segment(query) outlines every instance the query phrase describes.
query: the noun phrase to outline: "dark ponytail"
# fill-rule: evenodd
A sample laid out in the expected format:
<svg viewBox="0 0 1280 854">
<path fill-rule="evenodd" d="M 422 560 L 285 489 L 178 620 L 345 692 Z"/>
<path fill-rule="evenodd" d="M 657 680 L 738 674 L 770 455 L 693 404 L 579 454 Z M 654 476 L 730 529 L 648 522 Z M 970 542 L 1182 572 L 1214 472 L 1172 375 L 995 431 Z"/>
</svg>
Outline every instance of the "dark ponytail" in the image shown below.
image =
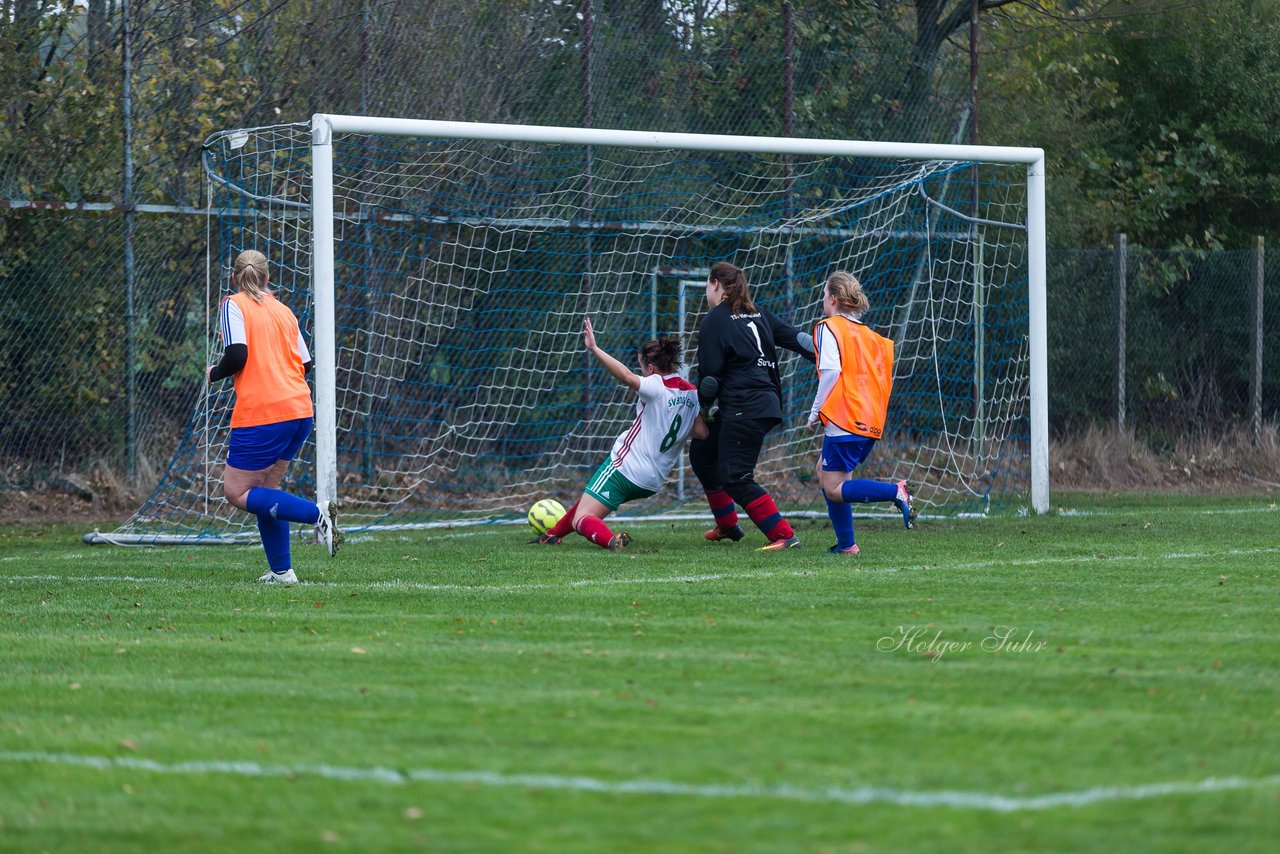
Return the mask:
<svg viewBox="0 0 1280 854">
<path fill-rule="evenodd" d="M 640 352 L 640 358 L 646 364 L 652 365 L 662 375 L 673 373 L 680 367 L 682 360 L 682 345 L 679 338 L 666 336 L 661 336 L 655 340 L 650 340 L 641 345 Z"/>
<path fill-rule="evenodd" d="M 711 269 L 709 278 L 720 283 L 725 295 L 725 299 L 735 314 L 756 314 L 756 307 L 750 298 L 747 279 L 743 270 L 726 261 L 722 261 L 715 264 Z"/>
</svg>

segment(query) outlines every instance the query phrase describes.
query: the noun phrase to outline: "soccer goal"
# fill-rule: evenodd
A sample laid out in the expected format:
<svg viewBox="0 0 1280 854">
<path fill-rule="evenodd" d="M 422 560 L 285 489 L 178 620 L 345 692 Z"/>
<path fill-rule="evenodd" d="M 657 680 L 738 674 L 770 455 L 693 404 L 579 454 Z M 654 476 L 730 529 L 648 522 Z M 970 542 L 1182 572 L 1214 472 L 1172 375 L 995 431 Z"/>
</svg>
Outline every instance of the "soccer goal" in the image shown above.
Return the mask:
<svg viewBox="0 0 1280 854">
<path fill-rule="evenodd" d="M 861 278 L 873 304 L 865 320 L 896 343 L 895 378 L 886 434 L 861 473 L 868 478 L 910 480 L 922 513 L 980 515 L 998 507 L 1047 511 L 1048 487 L 1043 153 L 1040 149 L 726 136 L 426 121 L 317 114 L 309 123 L 219 132 L 206 141 L 204 159 L 211 195 L 209 356 L 218 352 L 213 307 L 229 289 L 230 261 L 246 247 L 266 252 L 277 292 L 299 317 L 315 356 L 316 431 L 292 470 L 293 489 L 343 501 L 346 529 L 476 523 L 518 518 L 539 497 L 571 502 L 635 412 L 631 396 L 581 349 L 582 317 L 591 315 L 602 347 L 628 362 L 649 335 L 684 331 L 691 355 L 704 302 L 695 282 L 718 260 L 730 260 L 748 272 L 753 299 L 805 330 L 821 318 L 820 288 L 829 272 L 847 269 Z M 233 395 L 228 382 L 204 395 L 162 481 L 136 515 L 111 540 L 229 542 L 256 535 L 252 518 L 225 505 L 219 487 Z M 813 469 L 821 440 L 803 426 L 816 384 L 812 365 L 787 353 L 781 364 L 787 417 L 764 449 L 758 474 L 788 513 L 823 510 Z M 707 515 L 701 491 L 688 475 L 627 513 Z"/>
</svg>

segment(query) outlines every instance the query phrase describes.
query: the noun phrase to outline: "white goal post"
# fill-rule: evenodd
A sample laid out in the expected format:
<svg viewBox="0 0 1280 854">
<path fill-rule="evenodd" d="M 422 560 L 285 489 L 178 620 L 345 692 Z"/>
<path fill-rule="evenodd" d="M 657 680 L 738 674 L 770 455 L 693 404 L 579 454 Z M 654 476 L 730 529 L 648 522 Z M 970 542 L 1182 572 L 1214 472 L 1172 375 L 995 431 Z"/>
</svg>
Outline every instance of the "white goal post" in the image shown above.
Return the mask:
<svg viewBox="0 0 1280 854">
<path fill-rule="evenodd" d="M 1040 514 L 1049 509 L 1047 324 L 1046 309 L 1045 190 L 1044 152 L 1040 148 L 776 138 L 476 123 L 337 115 L 319 113 L 312 116 L 312 206 L 315 319 L 317 499 L 337 498 L 337 433 L 335 393 L 336 362 L 334 313 L 334 181 L 332 147 L 335 133 L 406 137 L 690 151 L 727 151 L 762 154 L 1011 163 L 1026 165 L 1026 230 L 1027 238 L 1031 509 Z"/>
</svg>

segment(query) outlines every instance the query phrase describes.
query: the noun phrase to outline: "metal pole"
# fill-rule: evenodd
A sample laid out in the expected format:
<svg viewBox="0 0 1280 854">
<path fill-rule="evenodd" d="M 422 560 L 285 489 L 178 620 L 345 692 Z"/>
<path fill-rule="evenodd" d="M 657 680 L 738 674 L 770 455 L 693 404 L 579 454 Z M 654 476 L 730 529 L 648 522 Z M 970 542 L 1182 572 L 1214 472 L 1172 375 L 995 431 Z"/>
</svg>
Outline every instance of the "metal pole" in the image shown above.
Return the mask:
<svg viewBox="0 0 1280 854">
<path fill-rule="evenodd" d="M 985 360 L 986 356 L 985 337 L 985 242 L 983 233 L 974 227 L 975 242 L 973 246 L 974 256 L 974 299 L 973 303 L 974 329 L 974 377 L 975 427 L 974 431 L 975 457 L 981 463 L 985 458 L 985 434 L 987 423 L 985 407 Z"/>
<path fill-rule="evenodd" d="M 122 66 L 123 181 L 122 192 L 124 235 L 125 314 L 126 332 L 126 402 L 127 406 L 126 447 L 128 477 L 131 484 L 136 485 L 138 474 L 137 419 L 137 333 L 135 315 L 135 298 L 136 276 L 134 245 L 135 212 L 134 207 L 134 180 L 132 110 L 132 38 L 129 0 L 121 0 Z"/>
<path fill-rule="evenodd" d="M 1030 147 L 892 142 L 857 140 L 769 137 L 544 126 L 405 119 L 318 113 L 335 133 L 370 133 L 396 136 L 527 142 L 605 147 L 625 147 L 649 150 L 667 149 L 817 156 L 863 157 L 878 159 L 911 159 L 997 162 L 1042 165 L 1044 149 Z"/>
<path fill-rule="evenodd" d="M 1251 401 L 1252 429 L 1255 440 L 1260 439 L 1262 426 L 1262 381 L 1264 341 L 1263 335 L 1264 329 L 1265 242 L 1263 236 L 1257 236 L 1254 250 L 1253 305 L 1254 310 L 1253 339 L 1253 357 L 1251 369 Z"/>
<path fill-rule="evenodd" d="M 976 222 L 971 225 L 970 232 L 974 247 L 974 344 L 975 446 L 977 459 L 981 462 L 985 457 L 985 331 L 984 238 Z M 972 0 L 969 31 L 969 84 L 970 90 L 969 143 L 977 146 L 979 138 L 978 107 L 979 35 L 980 0 Z M 979 209 L 980 168 L 975 164 L 971 169 L 971 213 L 976 219 Z"/>
<path fill-rule="evenodd" d="M 591 0 L 582 0 L 583 32 L 582 94 L 583 98 L 583 128 L 589 128 L 593 127 L 592 78 L 593 14 Z"/>
<path fill-rule="evenodd" d="M 201 367 L 212 365 L 212 338 L 207 332 L 213 329 L 214 306 L 213 297 L 213 288 L 212 213 L 214 206 L 213 196 L 214 188 L 212 180 L 206 176 L 204 192 L 206 207 L 205 225 L 206 277 L 205 357 Z M 211 516 L 210 503 L 210 491 L 213 481 L 212 465 L 210 455 L 210 433 L 212 389 L 207 386 L 202 376 L 202 383 L 205 387 L 202 406 L 203 426 L 201 433 L 201 444 L 203 453 L 202 482 L 204 503 L 203 514 L 207 519 Z"/>
<path fill-rule="evenodd" d="M 692 284 L 696 286 L 702 283 L 680 280 L 678 287 L 678 320 L 677 333 L 682 345 L 686 339 L 687 327 L 687 304 L 686 287 Z M 679 455 L 677 483 L 677 499 L 682 505 L 686 499 L 686 454 L 682 453 Z M 688 369 L 686 365 L 683 372 L 687 377 Z"/>
<path fill-rule="evenodd" d="M 1124 432 L 1126 428 L 1127 333 L 1127 233 L 1117 233 L 1114 242 L 1114 269 L 1116 332 L 1115 347 L 1115 374 L 1116 378 L 1115 393 L 1116 423 L 1119 431 Z"/>
<path fill-rule="evenodd" d="M 969 142 L 973 145 L 979 145 L 978 96 L 979 47 L 979 26 L 980 0 L 972 0 L 969 34 L 970 48 L 970 82 Z M 971 197 L 972 213 L 976 218 L 978 209 L 979 184 L 980 178 L 978 165 L 971 167 Z M 974 229 L 976 237 L 976 223 Z"/>
<path fill-rule="evenodd" d="M 656 268 L 651 272 L 650 283 L 650 339 L 657 339 L 657 333 L 658 279 L 658 269 Z M 681 340 L 683 347 L 683 337 Z"/>
<path fill-rule="evenodd" d="M 793 60 L 794 36 L 792 5 L 789 1 L 783 4 L 784 24 L 784 43 L 783 47 L 784 81 L 783 137 L 794 137 L 794 64 Z M 793 156 L 788 154 L 784 156 L 784 223 L 790 225 L 793 215 L 794 193 Z M 793 236 L 787 233 L 787 243 L 785 249 L 785 288 L 786 294 L 785 305 L 789 316 L 794 307 L 794 271 Z"/>
<path fill-rule="evenodd" d="M 583 0 L 582 6 L 583 24 L 583 60 L 582 64 L 583 128 L 593 128 L 593 101 L 592 97 L 593 65 L 593 12 L 591 0 Z M 588 229 L 585 236 L 585 250 L 582 281 L 584 313 L 590 315 L 593 271 L 593 230 Z M 592 185 L 593 147 L 589 144 L 585 148 L 583 219 L 589 223 L 593 216 Z M 584 383 L 582 407 L 584 420 L 589 420 L 593 395 L 593 387 L 590 355 L 584 351 L 582 355 L 584 367 Z"/>
<path fill-rule="evenodd" d="M 783 82 L 784 86 L 783 137 L 790 137 L 794 136 L 794 70 L 793 55 L 794 43 L 793 8 L 790 0 L 785 0 L 783 4 L 784 41 L 783 48 Z"/>
<path fill-rule="evenodd" d="M 313 347 L 315 385 L 316 503 L 337 498 L 336 353 L 333 162 L 332 129 L 323 115 L 312 116 L 312 245 L 314 317 Z"/>
<path fill-rule="evenodd" d="M 1029 357 L 1032 507 L 1037 514 L 1048 513 L 1049 506 L 1047 299 L 1046 293 L 1047 269 L 1045 230 L 1045 168 L 1043 154 L 1028 170 L 1028 209 L 1027 218 L 1029 309 Z"/>
<path fill-rule="evenodd" d="M 970 123 L 970 144 L 979 145 L 978 103 L 979 40 L 979 28 L 980 0 L 972 0 L 970 26 L 970 104 L 971 108 Z"/>
<path fill-rule="evenodd" d="M 793 9 L 791 0 L 785 0 L 783 7 L 784 29 L 783 61 L 784 67 L 784 84 L 783 137 L 794 137 L 794 42 Z M 786 241 L 784 250 L 785 276 L 785 297 L 784 302 L 788 323 L 795 307 L 794 234 L 789 231 L 783 234 Z M 784 155 L 784 224 L 790 228 L 794 214 L 794 194 L 793 155 Z M 784 412 L 792 412 L 792 386 L 788 383 L 784 402 Z"/>
<path fill-rule="evenodd" d="M 375 293 L 374 209 L 369 202 L 369 189 L 372 183 L 369 165 L 373 159 L 373 138 L 365 135 L 363 147 L 362 194 L 359 202 L 364 240 L 363 303 L 363 320 L 366 344 L 360 383 L 369 383 L 361 410 L 362 460 L 365 476 L 371 483 L 375 475 L 374 435 L 375 431 L 373 412 L 375 397 L 371 384 L 375 328 L 374 323 Z M 370 10 L 368 0 L 362 0 L 360 42 L 360 110 L 363 115 L 370 114 L 369 101 L 370 86 L 369 73 L 369 57 Z"/>
</svg>

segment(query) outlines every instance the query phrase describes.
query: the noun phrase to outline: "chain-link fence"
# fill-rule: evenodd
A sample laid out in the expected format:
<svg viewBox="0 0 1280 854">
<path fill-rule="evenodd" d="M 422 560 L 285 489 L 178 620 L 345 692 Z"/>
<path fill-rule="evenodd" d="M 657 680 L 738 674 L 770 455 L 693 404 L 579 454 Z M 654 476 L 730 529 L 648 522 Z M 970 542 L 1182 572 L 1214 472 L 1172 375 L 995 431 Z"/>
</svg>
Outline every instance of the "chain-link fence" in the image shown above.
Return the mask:
<svg viewBox="0 0 1280 854">
<path fill-rule="evenodd" d="M 969 113 L 967 19 L 951 14 L 969 0 L 873 5 L 816 0 L 728 2 L 724 0 L 184 0 L 86 0 L 80 3 L 18 0 L 0 18 L 0 198 L 198 204 L 201 184 L 196 160 L 203 140 L 214 130 L 308 120 L 312 112 L 713 133 L 939 141 L 963 137 Z M 124 126 L 132 139 L 133 199 L 123 198 Z"/>
<path fill-rule="evenodd" d="M 123 476 L 133 471 L 143 483 L 154 479 L 184 429 L 200 386 L 201 369 L 206 359 L 206 285 L 203 217 L 177 214 L 139 214 L 133 236 L 137 257 L 133 318 L 125 313 L 124 219 L 117 214 L 26 210 L 0 214 L 0 386 L 0 480 L 20 484 L 40 483 L 56 473 L 81 472 L 100 464 Z M 134 394 L 130 395 L 129 351 L 133 353 Z"/>
<path fill-rule="evenodd" d="M 206 274 L 200 144 L 213 130 L 305 120 L 315 111 L 443 119 L 698 132 L 952 142 L 970 139 L 970 58 L 962 0 L 864 4 L 814 0 L 298 0 L 85 0 L 79 3 L 15 0 L 0 9 L 0 484 L 40 483 L 51 474 L 105 467 L 144 486 L 159 474 L 193 407 L 205 358 Z M 1055 251 L 1050 253 L 1051 421 L 1056 435 L 1119 419 L 1152 435 L 1209 428 L 1225 420 L 1275 419 L 1277 324 L 1265 335 L 1261 383 L 1254 379 L 1254 253 L 1197 254 L 1128 250 L 1124 360 L 1117 358 L 1116 253 Z M 1275 271 L 1267 273 L 1265 292 L 1278 297 Z"/>
<path fill-rule="evenodd" d="M 126 316 L 123 298 L 123 217 L 109 213 L 27 210 L 0 214 L 0 366 L 0 470 L 8 483 L 37 483 L 56 473 L 83 471 L 101 464 L 123 475 L 134 465 L 143 484 L 155 478 L 187 426 L 206 360 L 208 296 L 205 259 L 206 217 L 192 213 L 139 214 L 136 227 L 137 265 L 133 319 Z M 1274 422 L 1280 402 L 1280 326 L 1257 316 L 1259 282 L 1264 309 L 1280 305 L 1280 270 L 1263 264 L 1254 250 L 1214 252 L 1155 251 L 1132 247 L 1119 250 L 1049 250 L 1050 417 L 1052 434 L 1061 438 L 1094 426 L 1121 424 L 1163 447 L 1178 437 L 1220 432 L 1224 426 Z M 128 395 L 130 338 L 136 389 Z M 1126 297 L 1123 313 L 1116 300 L 1122 287 Z"/>
<path fill-rule="evenodd" d="M 1280 271 L 1266 265 L 1262 250 L 1207 252 L 1156 250 L 1128 247 L 1119 239 L 1114 250 L 1049 252 L 1050 415 L 1052 431 L 1062 437 L 1104 423 L 1132 429 L 1159 447 L 1169 447 L 1176 436 L 1216 435 L 1232 424 L 1255 427 L 1275 420 L 1280 398 L 1280 327 L 1264 318 L 1269 305 L 1273 314 L 1280 294 Z"/>
</svg>

